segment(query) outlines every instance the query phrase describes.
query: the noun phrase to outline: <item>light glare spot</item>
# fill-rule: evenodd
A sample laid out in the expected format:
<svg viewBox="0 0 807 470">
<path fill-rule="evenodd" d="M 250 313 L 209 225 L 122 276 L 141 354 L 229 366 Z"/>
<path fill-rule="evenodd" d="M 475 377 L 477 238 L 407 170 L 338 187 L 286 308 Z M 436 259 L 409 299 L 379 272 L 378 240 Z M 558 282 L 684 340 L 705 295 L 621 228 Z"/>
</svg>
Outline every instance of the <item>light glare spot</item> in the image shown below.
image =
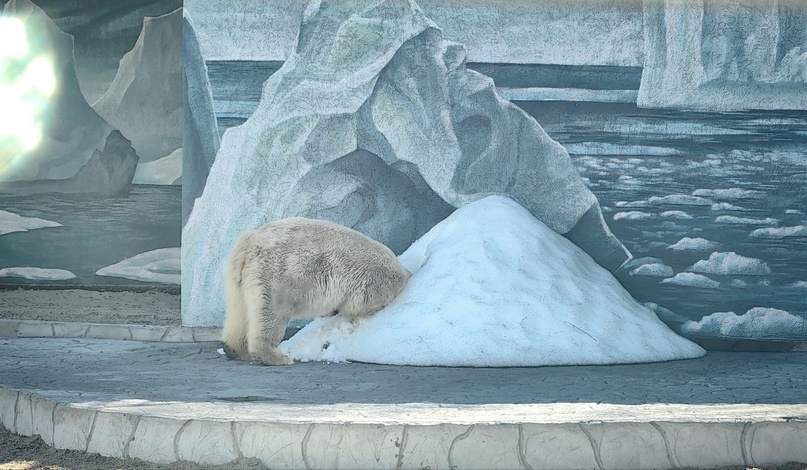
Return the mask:
<svg viewBox="0 0 807 470">
<path fill-rule="evenodd" d="M 17 59 L 25 57 L 29 52 L 29 45 L 27 40 L 25 26 L 23 22 L 15 18 L 5 17 L 0 17 L 0 58 L 15 58 Z"/>
<path fill-rule="evenodd" d="M 28 30 L 28 24 L 18 18 L 10 17 L 0 17 L 0 180 L 6 180 L 17 166 L 24 165 L 26 157 L 40 145 L 43 139 L 43 129 L 47 116 L 51 98 L 57 90 L 58 83 L 50 50 L 34 47 L 29 40 L 30 37 L 42 37 L 46 32 Z"/>
</svg>

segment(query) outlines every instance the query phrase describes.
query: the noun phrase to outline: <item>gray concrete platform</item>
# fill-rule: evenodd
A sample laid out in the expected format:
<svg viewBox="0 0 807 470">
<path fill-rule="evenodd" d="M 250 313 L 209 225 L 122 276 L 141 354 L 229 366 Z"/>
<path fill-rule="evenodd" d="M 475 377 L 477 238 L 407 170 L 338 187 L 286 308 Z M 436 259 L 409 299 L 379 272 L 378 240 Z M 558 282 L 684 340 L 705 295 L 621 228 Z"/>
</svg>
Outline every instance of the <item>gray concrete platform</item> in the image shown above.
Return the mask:
<svg viewBox="0 0 807 470">
<path fill-rule="evenodd" d="M 706 468 L 725 465 L 770 465 L 792 461 L 807 462 L 807 353 L 710 353 L 702 359 L 639 365 L 482 369 L 401 367 L 364 364 L 298 364 L 288 367 L 264 367 L 228 360 L 216 352 L 216 342 L 176 343 L 73 338 L 4 338 L 0 340 L 0 423 L 19 435 L 39 435 L 52 446 L 162 463 L 182 460 L 215 465 L 253 456 L 271 468 L 499 468 L 510 469 L 567 468 Z"/>
</svg>

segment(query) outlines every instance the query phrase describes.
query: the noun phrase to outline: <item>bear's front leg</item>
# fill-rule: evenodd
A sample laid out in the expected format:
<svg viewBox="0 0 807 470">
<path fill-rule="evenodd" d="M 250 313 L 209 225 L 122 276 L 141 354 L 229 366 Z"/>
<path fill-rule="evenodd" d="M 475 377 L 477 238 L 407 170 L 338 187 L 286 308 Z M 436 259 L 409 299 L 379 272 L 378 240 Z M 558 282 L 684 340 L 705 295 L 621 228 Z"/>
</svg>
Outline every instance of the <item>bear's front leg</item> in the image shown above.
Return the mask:
<svg viewBox="0 0 807 470">
<path fill-rule="evenodd" d="M 291 304 L 285 301 L 285 296 L 277 288 L 266 283 L 247 286 L 248 295 L 246 295 L 248 324 L 247 339 L 247 348 L 252 361 L 265 365 L 290 365 L 295 363 L 280 351 L 278 347 L 283 338 L 286 327 L 292 315 L 293 308 Z"/>
</svg>

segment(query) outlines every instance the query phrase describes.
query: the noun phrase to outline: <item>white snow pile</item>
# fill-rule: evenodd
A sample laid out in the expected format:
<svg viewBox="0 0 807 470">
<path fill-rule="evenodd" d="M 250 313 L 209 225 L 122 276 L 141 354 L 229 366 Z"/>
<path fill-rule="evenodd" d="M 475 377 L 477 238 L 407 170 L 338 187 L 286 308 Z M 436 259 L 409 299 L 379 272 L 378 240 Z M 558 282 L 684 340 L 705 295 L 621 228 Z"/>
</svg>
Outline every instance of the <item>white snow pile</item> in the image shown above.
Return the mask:
<svg viewBox="0 0 807 470">
<path fill-rule="evenodd" d="M 640 266 L 629 272 L 631 276 L 665 277 L 666 278 L 674 275 L 674 270 L 669 266 L 662 263 L 648 263 Z"/>
<path fill-rule="evenodd" d="M 735 225 L 775 225 L 779 223 L 779 219 L 770 218 L 766 218 L 762 219 L 758 218 L 751 218 L 731 216 L 718 216 L 715 220 L 716 223 Z"/>
<path fill-rule="evenodd" d="M 738 206 L 725 202 L 717 203 L 711 205 L 711 210 L 716 211 L 742 211 L 746 210 L 745 208 Z"/>
<path fill-rule="evenodd" d="M 59 269 L 51 269 L 32 267 L 9 267 L 0 269 L 0 277 L 12 277 L 23 278 L 31 280 L 48 281 L 70 280 L 76 277 L 73 273 L 67 270 Z"/>
<path fill-rule="evenodd" d="M 666 284 L 668 283 L 688 287 L 696 287 L 716 289 L 720 286 L 720 283 L 706 276 L 698 274 L 684 272 L 677 274 L 673 277 L 662 280 L 661 282 Z"/>
<path fill-rule="evenodd" d="M 692 251 L 703 252 L 710 251 L 721 245 L 719 243 L 698 237 L 694 238 L 684 237 L 674 244 L 667 247 L 669 249 L 679 251 Z"/>
<path fill-rule="evenodd" d="M 648 198 L 648 203 L 655 205 L 680 205 L 699 206 L 710 205 L 714 202 L 711 200 L 696 196 L 681 194 L 674 194 L 661 197 L 655 196 Z"/>
<path fill-rule="evenodd" d="M 117 277 L 146 282 L 157 282 L 167 284 L 180 284 L 180 248 L 163 248 L 149 251 L 124 260 L 99 270 L 94 274 L 102 276 Z"/>
<path fill-rule="evenodd" d="M 796 209 L 787 209 L 785 212 L 786 214 L 791 215 L 803 215 L 804 213 L 803 211 Z"/>
<path fill-rule="evenodd" d="M 533 217 L 528 211 L 510 199 L 492 195 L 462 207 L 415 242 L 398 258 L 413 274 L 406 288 L 388 307 L 368 318 L 351 322 L 339 316 L 316 319 L 280 346 L 282 351 L 298 361 L 356 361 L 387 364 L 429 366 L 475 366 L 479 367 L 635 363 L 699 357 L 705 353 L 700 347 L 673 333 L 652 311 L 635 301 L 612 275 L 574 244 Z"/>
<path fill-rule="evenodd" d="M 683 211 L 677 210 L 672 210 L 670 211 L 665 211 L 660 214 L 663 218 L 667 218 L 681 220 L 686 220 L 693 219 L 693 216 Z"/>
<path fill-rule="evenodd" d="M 621 219 L 630 220 L 641 220 L 653 218 L 655 214 L 638 211 L 631 211 L 627 212 L 620 212 L 616 213 L 613 217 L 614 220 L 623 220 Z"/>
<path fill-rule="evenodd" d="M 39 218 L 33 217 L 27 217 L 3 210 L 0 210 L 0 235 L 16 232 L 24 232 L 30 230 L 49 227 L 54 227 L 63 226 L 60 223 Z"/>
<path fill-rule="evenodd" d="M 773 308 L 756 307 L 739 316 L 732 312 L 717 312 L 704 317 L 699 321 L 688 321 L 682 325 L 681 331 L 686 334 L 696 336 L 721 337 L 736 339 L 765 340 L 782 340 L 803 339 L 807 334 L 807 319 L 794 315 L 786 311 Z"/>
<path fill-rule="evenodd" d="M 708 259 L 699 261 L 689 268 L 688 271 L 711 274 L 728 275 L 766 275 L 771 273 L 770 267 L 764 262 L 758 259 L 742 256 L 734 252 L 713 252 Z"/>
<path fill-rule="evenodd" d="M 134 184 L 167 185 L 178 184 L 182 175 L 183 153 L 181 147 L 167 156 L 154 161 L 139 164 L 135 172 L 132 182 Z"/>
<path fill-rule="evenodd" d="M 788 286 L 789 288 L 796 289 L 803 289 L 807 290 L 807 281 L 796 281 Z"/>
<path fill-rule="evenodd" d="M 726 189 L 700 189 L 696 190 L 692 193 L 694 196 L 715 198 L 716 199 L 738 199 L 761 198 L 765 197 L 765 192 L 756 190 L 746 190 L 739 188 L 730 188 Z"/>
<path fill-rule="evenodd" d="M 750 237 L 757 238 L 776 239 L 780 239 L 788 237 L 807 237 L 807 226 L 803 225 L 796 226 L 792 226 L 776 228 L 765 228 L 757 229 L 750 233 Z"/>
</svg>

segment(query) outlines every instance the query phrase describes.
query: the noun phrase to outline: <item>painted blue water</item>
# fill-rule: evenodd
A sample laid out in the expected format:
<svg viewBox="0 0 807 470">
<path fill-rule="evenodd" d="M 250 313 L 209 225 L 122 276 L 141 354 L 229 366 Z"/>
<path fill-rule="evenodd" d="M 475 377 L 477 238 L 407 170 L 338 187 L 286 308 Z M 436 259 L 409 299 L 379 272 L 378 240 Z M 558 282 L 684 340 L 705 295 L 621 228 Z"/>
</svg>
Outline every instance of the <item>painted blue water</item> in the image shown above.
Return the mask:
<svg viewBox="0 0 807 470">
<path fill-rule="evenodd" d="M 0 267 L 25 266 L 67 270 L 77 275 L 75 279 L 64 281 L 31 281 L 8 277 L 0 278 L 0 284 L 22 284 L 99 286 L 150 285 L 142 282 L 94 275 L 97 270 L 138 254 L 159 248 L 180 246 L 181 232 L 181 186 L 170 186 L 133 185 L 127 196 L 104 198 L 92 196 L 49 194 L 16 197 L 0 196 L 0 209 L 27 217 L 36 217 L 60 223 L 63 227 L 53 227 L 0 235 Z"/>
<path fill-rule="evenodd" d="M 708 260 L 712 253 L 733 253 L 762 262 L 770 269 L 755 269 L 760 274 L 740 274 L 739 266 L 724 266 L 724 274 L 699 273 L 720 284 L 715 287 L 677 285 L 658 277 L 625 274 L 619 278 L 637 299 L 657 303 L 693 320 L 712 313 L 732 311 L 739 315 L 754 307 L 777 308 L 807 318 L 807 231 L 782 228 L 807 226 L 807 116 L 800 112 L 754 112 L 723 114 L 640 110 L 632 105 L 577 103 L 517 103 L 539 121 L 550 135 L 571 150 L 574 163 L 603 207 L 608 225 L 636 257 L 655 257 L 676 273 L 687 272 L 697 261 Z M 680 251 L 669 248 L 685 237 L 706 239 L 718 245 L 701 251 Z"/>
</svg>

